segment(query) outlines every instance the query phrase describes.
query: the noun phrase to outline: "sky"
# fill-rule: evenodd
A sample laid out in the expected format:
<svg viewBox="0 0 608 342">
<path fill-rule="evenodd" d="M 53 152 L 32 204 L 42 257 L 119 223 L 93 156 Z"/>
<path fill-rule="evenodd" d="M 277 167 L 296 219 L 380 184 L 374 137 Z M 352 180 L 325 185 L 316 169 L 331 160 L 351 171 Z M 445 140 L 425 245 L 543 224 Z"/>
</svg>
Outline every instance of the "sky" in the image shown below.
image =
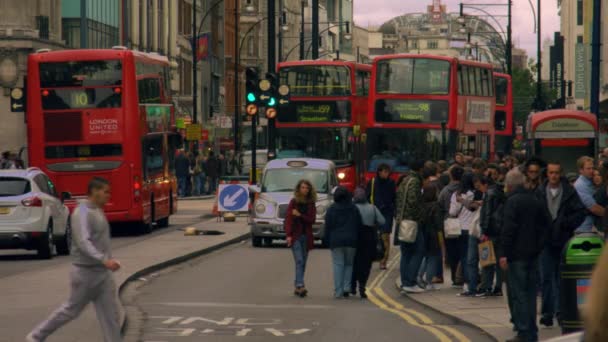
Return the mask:
<svg viewBox="0 0 608 342">
<path fill-rule="evenodd" d="M 354 0 L 354 20 L 357 25 L 362 27 L 377 26 L 394 17 L 407 13 L 426 12 L 426 6 L 432 4 L 432 0 Z M 536 33 L 534 33 L 534 20 L 529 1 L 525 0 L 513 0 L 513 41 L 516 46 L 525 49 L 530 57 L 536 57 Z M 557 0 L 541 0 L 542 23 L 542 40 L 553 37 L 554 32 L 559 31 L 560 26 L 557 5 Z M 447 5 L 447 12 L 458 12 L 460 2 L 473 4 L 488 3 L 506 4 L 506 0 L 442 0 L 441 3 Z M 481 8 L 495 15 L 506 15 L 507 11 L 506 6 L 490 6 Z M 506 18 L 499 18 L 500 23 L 506 28 Z M 480 14 L 474 10 L 467 10 L 465 5 L 465 12 L 472 14 Z M 537 0 L 531 0 L 536 8 Z"/>
</svg>

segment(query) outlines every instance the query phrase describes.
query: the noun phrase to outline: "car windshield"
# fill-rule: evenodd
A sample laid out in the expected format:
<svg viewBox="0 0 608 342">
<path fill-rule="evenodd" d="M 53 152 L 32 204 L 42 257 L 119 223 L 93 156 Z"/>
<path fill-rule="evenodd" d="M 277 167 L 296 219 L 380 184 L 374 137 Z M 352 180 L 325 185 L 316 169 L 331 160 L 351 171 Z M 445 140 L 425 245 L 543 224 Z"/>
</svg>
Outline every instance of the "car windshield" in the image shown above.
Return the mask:
<svg viewBox="0 0 608 342">
<path fill-rule="evenodd" d="M 304 179 L 310 181 L 313 185 L 318 193 L 328 193 L 328 170 L 322 170 L 305 169 L 295 168 L 283 168 L 281 169 L 273 169 L 267 170 L 264 176 L 262 188 L 262 192 L 292 192 L 300 180 Z"/>
<path fill-rule="evenodd" d="M 21 178 L 13 177 L 2 177 L 0 180 L 0 197 L 17 196 L 25 194 L 30 192 L 31 188 L 29 180 Z"/>
</svg>

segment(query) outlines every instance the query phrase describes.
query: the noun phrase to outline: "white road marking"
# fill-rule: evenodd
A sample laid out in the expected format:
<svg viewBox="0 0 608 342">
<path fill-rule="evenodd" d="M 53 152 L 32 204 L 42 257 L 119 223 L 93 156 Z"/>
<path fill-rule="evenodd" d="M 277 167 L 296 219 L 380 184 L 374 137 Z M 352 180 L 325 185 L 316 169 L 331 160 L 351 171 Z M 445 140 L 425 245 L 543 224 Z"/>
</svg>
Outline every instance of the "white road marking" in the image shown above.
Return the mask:
<svg viewBox="0 0 608 342">
<path fill-rule="evenodd" d="M 239 337 L 243 337 L 245 336 L 253 330 L 249 328 L 245 328 L 238 331 L 237 332 L 235 336 Z"/>
<path fill-rule="evenodd" d="M 220 326 L 227 326 L 231 324 L 234 320 L 234 318 L 230 317 L 225 317 L 223 320 L 219 321 L 214 320 L 205 318 L 203 317 L 189 317 L 180 322 L 180 325 L 187 325 L 199 321 L 205 322 L 213 324 Z"/>
<path fill-rule="evenodd" d="M 155 319 L 167 319 L 161 323 L 163 324 L 173 324 L 178 322 L 184 317 L 178 316 L 151 316 L 148 318 Z"/>
</svg>

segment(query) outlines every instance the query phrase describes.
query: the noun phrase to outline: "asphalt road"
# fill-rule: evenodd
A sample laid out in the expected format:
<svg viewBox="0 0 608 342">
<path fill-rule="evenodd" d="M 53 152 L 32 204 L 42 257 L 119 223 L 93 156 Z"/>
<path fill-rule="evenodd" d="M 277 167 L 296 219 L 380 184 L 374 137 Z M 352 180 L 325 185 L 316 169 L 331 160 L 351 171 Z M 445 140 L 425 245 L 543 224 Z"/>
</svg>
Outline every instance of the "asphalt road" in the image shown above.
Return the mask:
<svg viewBox="0 0 608 342">
<path fill-rule="evenodd" d="M 370 300 L 350 299 L 334 299 L 330 255 L 328 250 L 314 250 L 309 260 L 307 278 L 309 297 L 302 299 L 293 296 L 293 264 L 290 250 L 282 247 L 255 249 L 249 242 L 230 247 L 162 272 L 140 284 L 132 298 L 139 313 L 136 317 L 129 316 L 128 341 L 160 342 L 179 341 L 269 341 L 277 339 L 292 341 L 358 341 L 391 342 L 403 340 L 414 341 L 439 341 L 444 342 L 493 341 L 479 330 L 463 325 L 451 318 L 423 307 L 400 295 L 394 286 L 398 256 L 394 256 L 390 271 L 381 273 L 375 269 L 370 284 Z"/>
<path fill-rule="evenodd" d="M 144 240 L 182 227 L 191 224 L 199 222 L 201 215 L 210 213 L 212 200 L 194 200 L 192 201 L 180 201 L 178 205 L 178 213 L 172 216 L 170 221 L 171 225 L 167 228 L 163 229 L 155 229 L 152 233 L 145 235 L 140 235 L 134 234 L 128 231 L 128 226 L 123 225 L 113 228 L 112 248 L 115 249 L 128 246 Z M 36 257 L 36 251 L 18 250 L 0 250 L 0 279 L 10 276 L 56 266 L 62 263 L 70 262 L 69 256 L 56 256 L 50 260 L 41 260 Z"/>
</svg>

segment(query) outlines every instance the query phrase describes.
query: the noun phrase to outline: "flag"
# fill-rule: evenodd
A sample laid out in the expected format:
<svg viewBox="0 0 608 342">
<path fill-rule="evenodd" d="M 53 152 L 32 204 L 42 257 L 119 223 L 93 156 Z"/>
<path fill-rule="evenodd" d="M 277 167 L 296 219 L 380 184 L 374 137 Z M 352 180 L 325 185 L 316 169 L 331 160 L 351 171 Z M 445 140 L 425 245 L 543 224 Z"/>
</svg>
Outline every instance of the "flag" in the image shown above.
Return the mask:
<svg viewBox="0 0 608 342">
<path fill-rule="evenodd" d="M 209 33 L 206 33 L 201 35 L 196 38 L 196 57 L 197 61 L 204 60 L 208 59 L 209 51 L 209 39 L 210 41 Z"/>
</svg>

